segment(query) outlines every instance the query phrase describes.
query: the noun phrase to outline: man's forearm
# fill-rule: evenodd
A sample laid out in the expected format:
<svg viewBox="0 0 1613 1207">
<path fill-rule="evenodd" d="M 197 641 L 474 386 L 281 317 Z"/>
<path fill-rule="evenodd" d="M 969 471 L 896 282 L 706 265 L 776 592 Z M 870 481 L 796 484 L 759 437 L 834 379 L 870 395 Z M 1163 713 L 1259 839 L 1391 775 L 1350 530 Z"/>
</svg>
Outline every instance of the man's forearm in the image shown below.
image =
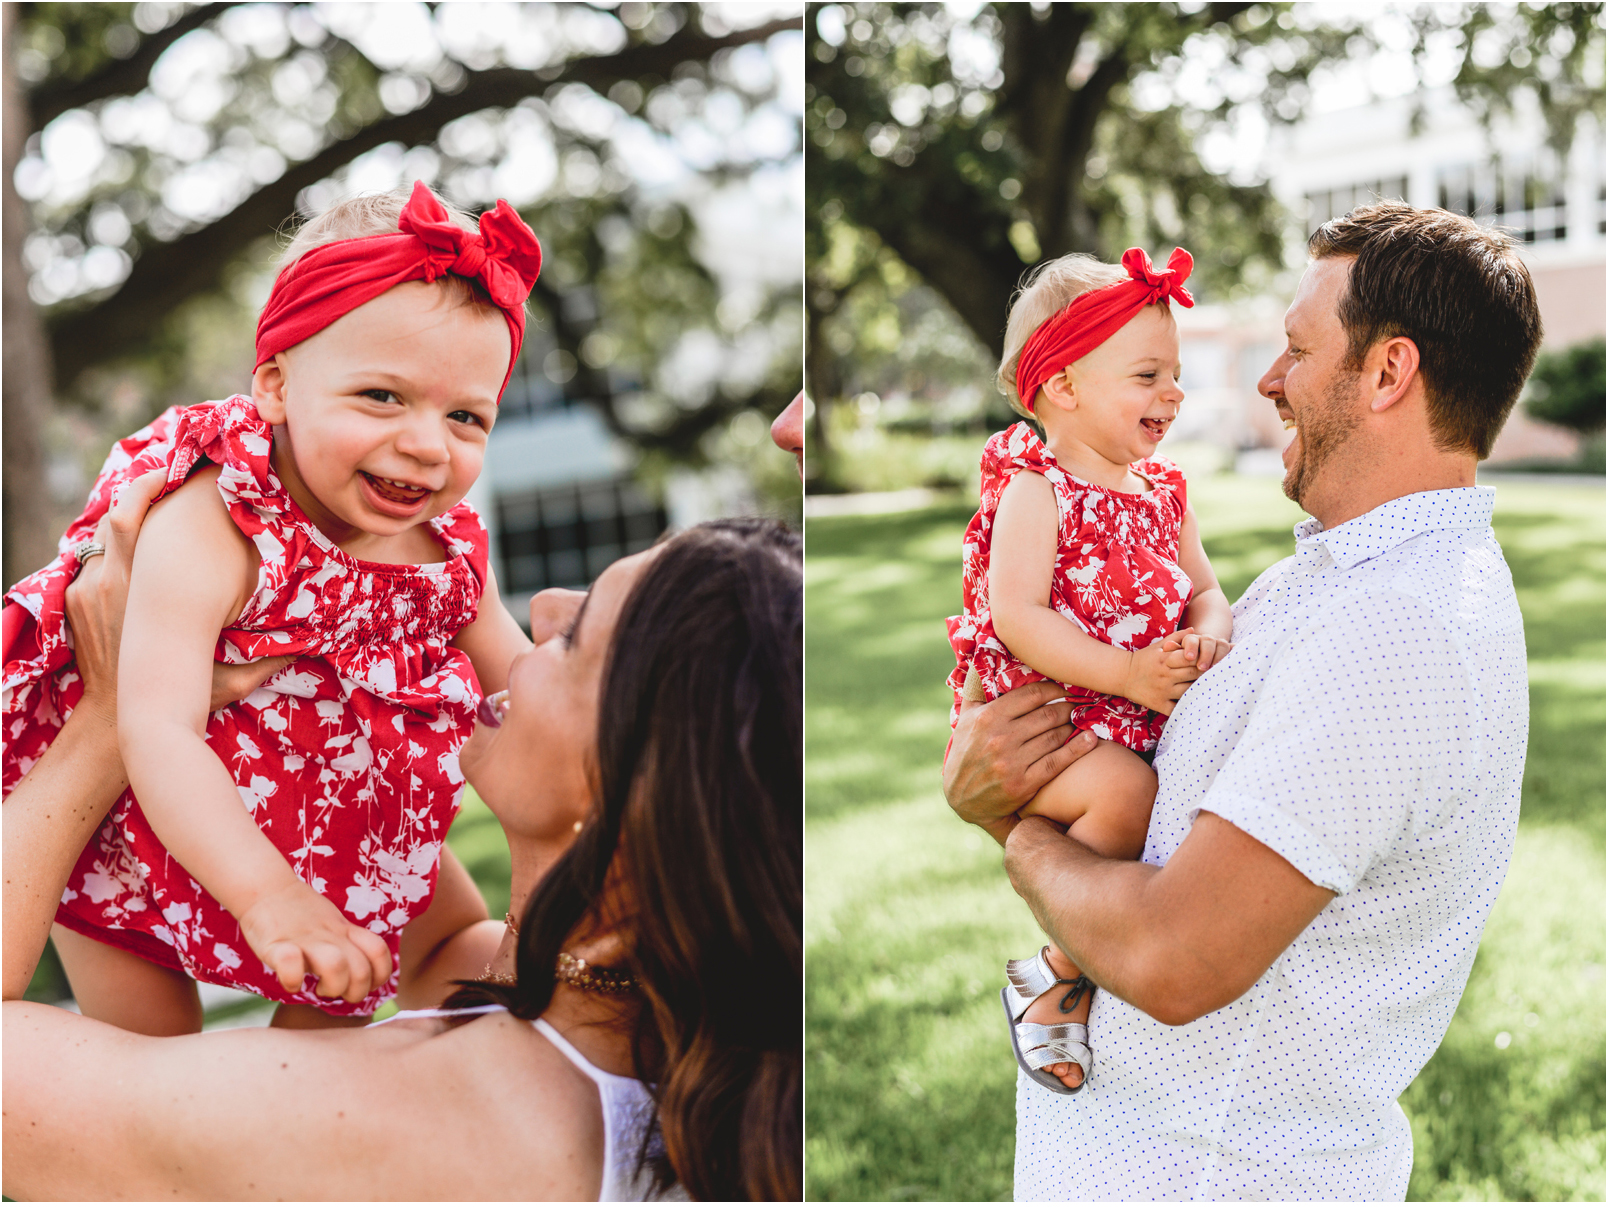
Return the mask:
<svg viewBox="0 0 1613 1207">
<path fill-rule="evenodd" d="M 1041 818 L 1029 818 L 1013 829 L 1005 848 L 1005 865 L 1012 882 L 1049 935 L 1097 984 L 1162 1022 L 1179 1026 L 1228 1004 L 1247 992 L 1332 899 L 1331 890 L 1315 885 L 1271 849 L 1214 813 L 1202 809 L 1185 840 L 1163 867 L 1100 857 Z"/>
<path fill-rule="evenodd" d="M 1156 954 L 1165 920 L 1152 917 L 1151 882 L 1160 870 L 1150 865 L 1100 856 L 1041 818 L 1029 818 L 1015 828 L 1005 844 L 1005 865 L 1009 878 L 1049 937 L 1093 980 L 1108 991 L 1166 1022 L 1172 1021 L 1181 1013 L 1161 998 Z"/>
</svg>

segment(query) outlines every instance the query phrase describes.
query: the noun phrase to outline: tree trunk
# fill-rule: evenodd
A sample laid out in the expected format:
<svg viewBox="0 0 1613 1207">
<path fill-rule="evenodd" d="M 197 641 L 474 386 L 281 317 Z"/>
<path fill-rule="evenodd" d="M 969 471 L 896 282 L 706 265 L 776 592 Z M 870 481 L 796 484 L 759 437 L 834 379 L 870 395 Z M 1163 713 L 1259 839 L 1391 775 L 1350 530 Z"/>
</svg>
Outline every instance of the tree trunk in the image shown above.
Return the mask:
<svg viewBox="0 0 1613 1207">
<path fill-rule="evenodd" d="M 3 145 L 0 149 L 0 245 L 0 282 L 3 286 L 3 375 L 0 379 L 0 443 L 3 447 L 3 473 L 0 477 L 0 530 L 4 583 L 8 587 L 54 558 L 56 537 L 45 471 L 42 430 L 52 407 L 53 384 L 49 347 L 40 315 L 29 298 L 21 251 L 29 226 L 28 210 L 14 188 L 13 177 L 29 128 L 28 107 L 14 69 L 12 40 L 18 6 L 0 5 L 0 50 L 4 56 L 0 74 L 0 118 L 3 122 Z"/>
</svg>

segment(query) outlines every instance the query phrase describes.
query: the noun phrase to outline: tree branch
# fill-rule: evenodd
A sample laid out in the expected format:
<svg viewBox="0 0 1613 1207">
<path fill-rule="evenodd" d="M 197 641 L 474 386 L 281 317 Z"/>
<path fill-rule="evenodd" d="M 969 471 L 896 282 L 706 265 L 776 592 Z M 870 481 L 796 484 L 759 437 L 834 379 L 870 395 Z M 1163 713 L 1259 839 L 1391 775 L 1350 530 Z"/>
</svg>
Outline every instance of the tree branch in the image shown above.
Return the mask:
<svg viewBox="0 0 1613 1207">
<path fill-rule="evenodd" d="M 67 387 L 82 370 L 115 357 L 148 338 L 173 309 L 188 298 L 216 287 L 229 261 L 254 239 L 272 232 L 293 210 L 299 191 L 329 176 L 360 153 L 391 141 L 418 146 L 455 118 L 490 108 L 509 108 L 523 99 L 563 83 L 581 82 L 602 92 L 618 80 L 668 75 L 678 63 L 711 57 L 717 50 L 757 41 L 800 25 L 799 20 L 782 20 L 716 37 L 681 31 L 661 44 L 633 46 L 617 54 L 575 59 L 548 80 L 524 69 L 500 68 L 468 73 L 464 87 L 453 93 L 437 93 L 419 110 L 377 121 L 292 168 L 218 220 L 169 243 L 146 246 L 119 291 L 92 306 L 63 313 L 51 319 L 51 341 L 59 382 Z"/>
<path fill-rule="evenodd" d="M 111 61 L 96 73 L 77 81 L 43 81 L 28 93 L 30 132 L 36 132 L 62 113 L 109 97 L 136 93 L 146 86 L 152 66 L 165 50 L 182 37 L 207 23 L 231 6 L 223 2 L 202 5 L 185 13 L 171 25 L 143 38 L 135 52 L 127 59 Z"/>
</svg>

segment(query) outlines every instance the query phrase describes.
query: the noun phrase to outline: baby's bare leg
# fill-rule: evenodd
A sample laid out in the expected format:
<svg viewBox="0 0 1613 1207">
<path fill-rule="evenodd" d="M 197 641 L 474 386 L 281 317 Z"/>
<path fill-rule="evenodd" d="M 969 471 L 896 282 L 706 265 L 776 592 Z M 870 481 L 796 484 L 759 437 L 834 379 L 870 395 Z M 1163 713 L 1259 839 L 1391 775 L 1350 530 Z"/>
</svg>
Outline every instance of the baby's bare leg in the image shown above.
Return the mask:
<svg viewBox="0 0 1613 1207">
<path fill-rule="evenodd" d="M 1021 811 L 1024 816 L 1043 816 L 1067 828 L 1069 835 L 1103 856 L 1135 860 L 1143 850 L 1157 784 L 1156 775 L 1140 756 L 1113 741 L 1100 740 L 1098 747 L 1065 770 Z M 1090 992 L 1066 1014 L 1060 1008 L 1069 986 L 1059 984 L 1041 996 L 1026 1011 L 1023 1021 L 1042 1024 L 1087 1023 L 1091 1004 Z M 1049 943 L 1045 956 L 1056 977 L 1068 980 L 1081 976 L 1079 968 L 1054 945 Z M 1060 1062 L 1047 1070 L 1073 1088 L 1080 1084 L 1082 1073 L 1078 1065 Z"/>
<path fill-rule="evenodd" d="M 1100 740 L 1094 750 L 1076 761 L 1037 794 L 1021 812 L 1022 816 L 1043 816 L 1067 828 L 1069 835 L 1103 856 L 1135 860 L 1142 853 L 1157 784 L 1154 772 L 1140 756 L 1116 742 Z"/>
<path fill-rule="evenodd" d="M 280 1003 L 269 1025 L 276 1028 L 293 1029 L 321 1029 L 359 1027 L 367 1024 L 372 1016 L 332 1016 L 306 1003 Z"/>
<path fill-rule="evenodd" d="M 158 965 L 127 951 L 99 942 L 58 924 L 52 927 L 52 936 L 81 1014 L 135 1033 L 153 1036 L 173 1036 L 201 1032 L 204 1017 L 195 981 L 184 974 Z"/>
</svg>

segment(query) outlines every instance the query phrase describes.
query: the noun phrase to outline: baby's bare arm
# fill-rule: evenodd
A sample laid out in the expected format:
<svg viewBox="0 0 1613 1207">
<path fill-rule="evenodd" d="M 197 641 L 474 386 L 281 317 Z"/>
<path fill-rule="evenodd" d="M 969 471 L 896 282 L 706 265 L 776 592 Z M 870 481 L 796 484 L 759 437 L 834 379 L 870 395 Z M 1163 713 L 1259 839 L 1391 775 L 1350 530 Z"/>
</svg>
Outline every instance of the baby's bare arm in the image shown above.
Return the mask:
<svg viewBox="0 0 1613 1207">
<path fill-rule="evenodd" d="M 1014 656 L 1033 669 L 1057 681 L 1128 699 L 1166 714 L 1198 672 L 1194 669 L 1168 666 L 1161 642 L 1137 651 L 1125 651 L 1090 636 L 1048 606 L 1057 551 L 1058 516 L 1052 488 L 1040 474 L 1022 471 L 1012 478 L 1003 492 L 992 531 L 988 589 L 992 621 L 997 635 Z"/>
<path fill-rule="evenodd" d="M 477 618 L 456 635 L 451 643 L 469 656 L 484 696 L 506 689 L 509 667 L 515 658 L 532 647 L 532 641 L 527 638 L 501 599 L 494 572 L 489 565 L 488 579 L 480 602 Z"/>
<path fill-rule="evenodd" d="M 320 976 L 322 993 L 357 1000 L 391 973 L 391 962 L 382 940 L 347 921 L 336 907 L 302 883 L 243 807 L 233 777 L 204 739 L 212 686 L 213 651 L 219 631 L 238 615 L 255 586 L 257 555 L 231 521 L 215 488 L 217 470 L 206 470 L 152 510 L 135 552 L 119 664 L 118 721 L 120 750 L 137 798 L 158 837 L 186 869 L 241 922 L 246 939 L 289 989 L 300 987 L 305 969 Z"/>
<path fill-rule="evenodd" d="M 1186 612 L 1184 629 L 1180 637 L 1181 648 L 1185 651 L 1188 664 L 1196 666 L 1199 671 L 1207 670 L 1230 652 L 1233 623 L 1230 603 L 1220 587 L 1201 540 L 1195 515 L 1190 505 L 1186 508 L 1181 533 L 1179 564 L 1193 582 L 1193 595 Z"/>
</svg>

